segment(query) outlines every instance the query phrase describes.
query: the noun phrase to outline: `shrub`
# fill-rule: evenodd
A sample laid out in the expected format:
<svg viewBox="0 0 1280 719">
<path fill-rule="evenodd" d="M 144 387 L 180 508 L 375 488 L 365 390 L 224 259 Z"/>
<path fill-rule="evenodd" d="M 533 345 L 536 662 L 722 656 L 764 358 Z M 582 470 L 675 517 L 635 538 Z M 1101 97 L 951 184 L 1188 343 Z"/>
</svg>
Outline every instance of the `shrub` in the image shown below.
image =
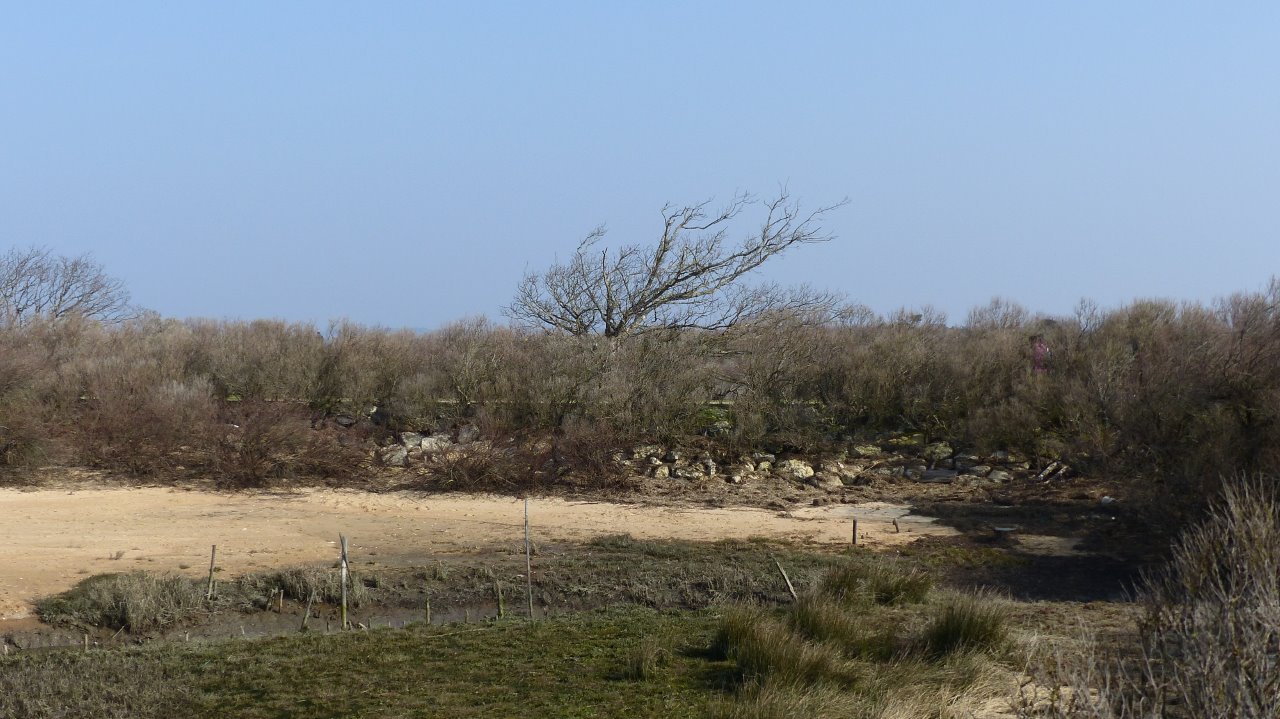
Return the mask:
<svg viewBox="0 0 1280 719">
<path fill-rule="evenodd" d="M 1145 618 L 1141 626 L 1145 655 L 1153 659 L 1154 676 L 1147 678 L 1157 690 L 1156 700 L 1162 704 L 1176 704 L 1197 716 L 1280 716 L 1280 673 L 1275 670 L 1280 651 L 1280 497 L 1273 479 L 1257 477 L 1231 481 L 1205 521 L 1183 533 L 1176 547 L 1169 568 L 1152 576 L 1145 586 Z"/>
<path fill-rule="evenodd" d="M 219 484 L 236 488 L 269 486 L 282 480 L 301 476 L 328 477 L 357 471 L 366 459 L 366 451 L 363 445 L 343 443 L 333 430 L 313 430 L 303 407 L 295 403 L 246 400 L 226 404 L 217 430 L 209 442 L 210 463 Z"/>
</svg>

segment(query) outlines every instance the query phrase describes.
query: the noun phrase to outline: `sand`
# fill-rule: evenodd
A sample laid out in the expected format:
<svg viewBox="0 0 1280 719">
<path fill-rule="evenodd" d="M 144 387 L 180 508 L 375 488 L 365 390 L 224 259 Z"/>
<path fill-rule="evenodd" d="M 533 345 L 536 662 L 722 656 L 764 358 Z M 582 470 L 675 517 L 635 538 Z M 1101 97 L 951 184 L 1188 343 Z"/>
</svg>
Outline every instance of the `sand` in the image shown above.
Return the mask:
<svg viewBox="0 0 1280 719">
<path fill-rule="evenodd" d="M 218 545 L 218 564 L 225 578 L 255 571 L 334 560 L 339 532 L 348 536 L 353 563 L 405 564 L 429 561 L 433 555 L 467 553 L 520 546 L 523 538 L 523 503 L 516 499 L 488 495 L 391 493 L 312 489 L 286 493 L 253 492 L 223 493 L 159 487 L 123 488 L 0 490 L 0 557 L 0 620 L 31 616 L 33 599 L 63 591 L 89 575 L 135 569 L 180 571 L 196 576 L 207 573 L 211 545 Z M 789 512 L 743 508 L 668 507 L 538 498 L 529 503 L 534 542 L 578 541 L 609 534 L 628 533 L 638 538 L 701 540 L 759 537 L 842 546 L 850 541 L 851 517 L 859 518 L 860 543 L 875 548 L 901 544 L 925 535 L 947 535 L 955 532 L 929 518 L 908 514 L 907 507 L 882 502 L 802 508 Z M 900 531 L 895 531 L 891 520 L 898 518 Z"/>
</svg>

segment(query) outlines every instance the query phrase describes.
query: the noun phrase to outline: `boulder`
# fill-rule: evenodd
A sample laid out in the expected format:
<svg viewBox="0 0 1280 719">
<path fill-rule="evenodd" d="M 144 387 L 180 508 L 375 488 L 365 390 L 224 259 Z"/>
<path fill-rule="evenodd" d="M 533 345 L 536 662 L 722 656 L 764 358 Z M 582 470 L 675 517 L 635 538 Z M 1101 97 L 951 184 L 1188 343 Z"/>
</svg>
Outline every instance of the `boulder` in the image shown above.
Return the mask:
<svg viewBox="0 0 1280 719">
<path fill-rule="evenodd" d="M 711 458 L 707 458 L 702 461 L 702 468 L 707 476 L 715 476 L 717 472 L 717 465 Z"/>
<path fill-rule="evenodd" d="M 957 474 L 956 470 L 940 469 L 934 469 L 930 470 L 924 470 L 918 480 L 925 483 L 930 483 L 949 484 L 956 480 Z"/>
<path fill-rule="evenodd" d="M 663 450 L 660 446 L 654 445 L 639 445 L 631 449 L 631 455 L 632 459 L 649 460 L 659 459 L 663 454 Z"/>
<path fill-rule="evenodd" d="M 652 477 L 659 479 L 665 479 L 669 477 L 671 472 L 670 468 L 666 465 L 661 465 L 661 464 L 653 468 Z"/>
<path fill-rule="evenodd" d="M 702 479 L 706 476 L 701 469 L 695 466 L 682 466 L 676 468 L 671 471 L 671 475 L 678 479 L 693 481 Z"/>
<path fill-rule="evenodd" d="M 987 476 L 992 470 L 991 465 L 980 464 L 969 466 L 964 472 L 967 474 L 983 477 Z"/>
<path fill-rule="evenodd" d="M 1013 477 L 1011 473 L 1007 471 L 999 469 L 993 469 L 986 476 L 987 479 L 995 483 L 1003 483 L 1011 480 Z"/>
<path fill-rule="evenodd" d="M 925 446 L 922 451 L 923 458 L 931 462 L 937 462 L 951 457 L 954 452 L 951 446 L 944 442 L 936 442 Z"/>
<path fill-rule="evenodd" d="M 480 431 L 478 427 L 469 424 L 458 427 L 457 436 L 457 442 L 461 444 L 468 444 L 479 439 L 480 435 Z"/>
<path fill-rule="evenodd" d="M 837 475 L 820 472 L 815 474 L 807 480 L 809 484 L 818 488 L 831 492 L 842 490 L 845 486 L 843 481 Z"/>
<path fill-rule="evenodd" d="M 776 462 L 776 456 L 773 454 L 760 452 L 756 452 L 751 455 L 751 460 L 755 463 L 767 463 L 771 464 Z"/>
<path fill-rule="evenodd" d="M 878 446 L 869 444 L 853 446 L 850 451 L 852 456 L 866 458 L 873 458 L 882 454 L 881 450 Z"/>
<path fill-rule="evenodd" d="M 382 449 L 380 455 L 381 460 L 385 465 L 395 467 L 403 467 L 407 465 L 408 461 L 408 449 L 401 445 L 392 445 Z"/>
<path fill-rule="evenodd" d="M 431 435 L 422 439 L 420 443 L 420 447 L 425 453 L 434 454 L 445 452 L 452 448 L 454 444 L 451 437 L 447 435 Z"/>
<path fill-rule="evenodd" d="M 814 476 L 815 472 L 811 465 L 803 460 L 793 459 L 780 461 L 774 469 L 774 473 L 793 480 L 802 481 Z"/>
<path fill-rule="evenodd" d="M 845 468 L 842 462 L 828 459 L 820 462 L 817 469 L 817 472 L 833 475 L 839 475 L 845 471 Z"/>
<path fill-rule="evenodd" d="M 420 448 L 424 435 L 416 432 L 403 432 L 399 434 L 399 440 L 402 445 L 409 449 L 415 449 Z"/>
</svg>

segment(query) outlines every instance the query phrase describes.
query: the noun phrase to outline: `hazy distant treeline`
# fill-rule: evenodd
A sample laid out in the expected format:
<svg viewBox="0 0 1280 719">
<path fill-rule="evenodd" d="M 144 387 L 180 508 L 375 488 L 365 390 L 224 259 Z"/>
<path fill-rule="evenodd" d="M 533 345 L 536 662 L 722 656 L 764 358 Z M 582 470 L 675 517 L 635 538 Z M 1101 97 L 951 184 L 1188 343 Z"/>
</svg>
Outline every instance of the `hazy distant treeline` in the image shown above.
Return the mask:
<svg viewBox="0 0 1280 719">
<path fill-rule="evenodd" d="M 1280 281 L 1264 292 L 1235 295 L 1210 305 L 1141 301 L 1107 311 L 1084 305 L 1071 317 L 1043 318 L 1002 300 L 976 310 L 958 327 L 927 311 L 882 317 L 853 309 L 833 323 L 785 313 L 722 332 L 650 332 L 627 338 L 570 337 L 467 320 L 427 334 L 338 323 L 325 327 L 276 321 L 230 322 L 146 318 L 108 325 L 69 317 L 0 328 L 0 463 L 9 468 L 60 460 L 145 474 L 181 471 L 222 471 L 241 477 L 341 473 L 366 460 L 379 433 L 473 422 L 487 436 L 578 435 L 618 447 L 647 440 L 676 441 L 696 436 L 729 454 L 749 447 L 825 451 L 856 437 L 910 430 L 977 450 L 1003 449 L 1065 461 L 1082 471 L 1123 473 L 1179 488 L 1215 481 L 1224 472 L 1280 469 Z M 340 414 L 362 421 L 351 432 L 323 420 Z"/>
</svg>

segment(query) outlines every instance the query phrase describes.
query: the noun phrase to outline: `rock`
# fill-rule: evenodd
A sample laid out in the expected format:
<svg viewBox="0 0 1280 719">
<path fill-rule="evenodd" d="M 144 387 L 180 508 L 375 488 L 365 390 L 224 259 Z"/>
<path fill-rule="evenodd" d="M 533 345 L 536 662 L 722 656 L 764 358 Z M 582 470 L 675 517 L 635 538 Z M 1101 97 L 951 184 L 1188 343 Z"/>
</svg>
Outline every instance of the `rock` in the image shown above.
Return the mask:
<svg viewBox="0 0 1280 719">
<path fill-rule="evenodd" d="M 959 471 L 967 471 L 979 465 L 981 460 L 973 455 L 963 454 L 965 455 L 959 455 L 954 458 L 954 468 Z"/>
<path fill-rule="evenodd" d="M 846 486 L 866 486 L 872 484 L 878 476 L 873 472 L 846 475 L 841 477 L 842 483 Z"/>
<path fill-rule="evenodd" d="M 954 452 L 951 446 L 944 442 L 935 442 L 924 447 L 922 451 L 922 455 L 927 461 L 936 462 L 950 458 Z"/>
<path fill-rule="evenodd" d="M 905 478 L 917 481 L 923 480 L 925 469 L 921 467 L 902 467 L 902 474 Z"/>
<path fill-rule="evenodd" d="M 631 453 L 632 458 L 645 460 L 654 459 L 659 459 L 663 453 L 663 449 L 659 446 L 655 445 L 642 445 L 632 448 Z"/>
<path fill-rule="evenodd" d="M 768 453 L 756 452 L 751 455 L 751 460 L 755 463 L 769 463 L 771 466 L 776 460 L 776 455 Z"/>
<path fill-rule="evenodd" d="M 677 462 L 681 460 L 681 453 L 675 450 L 671 450 L 666 452 L 662 459 L 666 462 L 671 463 Z"/>
<path fill-rule="evenodd" d="M 1054 461 L 1041 470 L 1036 476 L 1036 479 L 1043 481 L 1048 479 L 1057 473 L 1057 472 L 1062 466 L 1060 462 Z"/>
<path fill-rule="evenodd" d="M 983 477 L 987 476 L 992 471 L 992 467 L 990 465 L 981 464 L 977 465 L 974 465 L 968 468 L 965 472 L 967 474 Z"/>
<path fill-rule="evenodd" d="M 665 465 L 661 465 L 654 467 L 652 477 L 659 479 L 667 479 L 670 475 L 670 468 Z"/>
<path fill-rule="evenodd" d="M 676 478 L 691 481 L 703 479 L 705 476 L 701 469 L 691 466 L 678 467 L 671 471 L 671 475 Z"/>
<path fill-rule="evenodd" d="M 664 463 L 657 456 L 649 455 L 644 460 L 647 465 L 653 467 L 661 466 Z"/>
<path fill-rule="evenodd" d="M 740 484 L 744 481 L 742 475 L 738 474 L 730 474 L 726 476 L 725 481 L 730 484 Z"/>
<path fill-rule="evenodd" d="M 1007 471 L 999 469 L 995 469 L 990 471 L 986 476 L 987 479 L 995 483 L 1001 483 L 1009 481 L 1013 478 L 1011 473 Z"/>
<path fill-rule="evenodd" d="M 712 459 L 707 458 L 702 461 L 702 466 L 703 470 L 707 476 L 715 476 L 717 471 L 717 465 Z"/>
<path fill-rule="evenodd" d="M 343 428 L 349 428 L 357 424 L 358 420 L 354 417 L 344 414 L 341 414 L 334 416 L 333 421 L 339 426 Z"/>
<path fill-rule="evenodd" d="M 457 435 L 457 442 L 460 444 L 468 444 L 479 439 L 480 435 L 480 429 L 474 425 L 464 425 L 458 428 Z"/>
<path fill-rule="evenodd" d="M 845 467 L 841 462 L 833 460 L 824 460 L 819 463 L 817 471 L 833 475 L 839 475 L 845 471 Z"/>
<path fill-rule="evenodd" d="M 420 443 L 420 447 L 425 453 L 434 454 L 445 452 L 453 448 L 454 444 L 451 437 L 447 435 L 432 435 L 422 439 Z"/>
<path fill-rule="evenodd" d="M 815 473 L 811 465 L 803 460 L 793 459 L 790 459 L 779 462 L 774 470 L 774 473 L 797 481 L 801 481 L 812 477 Z"/>
<path fill-rule="evenodd" d="M 382 449 L 380 456 L 381 460 L 385 465 L 395 467 L 403 467 L 407 465 L 408 461 L 408 451 L 403 445 L 393 445 Z"/>
<path fill-rule="evenodd" d="M 878 446 L 869 444 L 852 446 L 851 453 L 853 456 L 865 458 L 873 458 L 882 454 L 881 450 Z"/>
<path fill-rule="evenodd" d="M 1104 496 L 1099 500 L 1099 504 L 1101 507 L 1108 508 L 1113 507 L 1117 504 L 1118 500 L 1110 496 Z"/>
<path fill-rule="evenodd" d="M 957 474 L 956 470 L 938 469 L 923 471 L 918 481 L 926 483 L 930 483 L 949 484 L 956 480 Z"/>
<path fill-rule="evenodd" d="M 415 449 L 420 448 L 424 435 L 416 432 L 403 432 L 399 434 L 399 440 L 401 444 L 410 449 Z"/>
<path fill-rule="evenodd" d="M 772 469 L 772 463 L 767 461 L 761 461 L 756 464 L 756 470 L 763 473 L 769 473 Z"/>
<path fill-rule="evenodd" d="M 844 488 L 844 483 L 838 476 L 826 473 L 816 473 L 806 481 L 810 484 L 820 489 L 832 492 L 839 491 Z"/>
</svg>

